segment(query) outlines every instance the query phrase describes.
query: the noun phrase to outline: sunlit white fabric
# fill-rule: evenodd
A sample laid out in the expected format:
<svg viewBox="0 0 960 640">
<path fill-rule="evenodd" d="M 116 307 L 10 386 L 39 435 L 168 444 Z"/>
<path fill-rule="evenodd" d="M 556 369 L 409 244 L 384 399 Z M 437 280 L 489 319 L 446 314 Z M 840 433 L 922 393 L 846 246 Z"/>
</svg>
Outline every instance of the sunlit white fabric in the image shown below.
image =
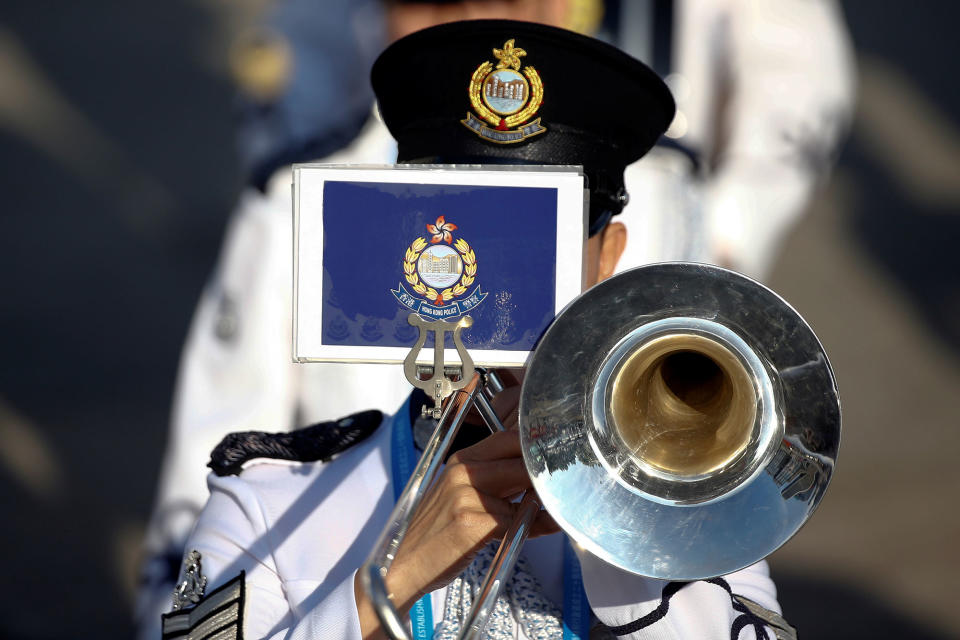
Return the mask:
<svg viewBox="0 0 960 640">
<path fill-rule="evenodd" d="M 394 504 L 390 475 L 390 418 L 372 437 L 327 464 L 261 460 L 250 462 L 240 476 L 209 477 L 210 497 L 186 546 L 199 551 L 210 591 L 245 570 L 247 591 L 243 631 L 248 638 L 361 638 L 354 594 L 354 576 L 376 542 Z M 626 574 L 581 553 L 585 587 L 592 608 L 602 622 L 614 626 L 641 617 L 657 606 L 664 582 Z M 726 592 L 713 586 L 696 584 L 684 588 L 673 598 L 667 619 L 627 638 L 729 638 L 731 622 L 735 615 Z M 545 598 L 562 603 L 562 536 L 554 535 L 528 542 L 523 552 L 530 575 L 540 584 Z M 727 577 L 733 589 L 769 608 L 780 611 L 764 562 Z M 443 618 L 448 589 L 444 587 L 431 595 L 435 623 Z M 530 640 L 519 625 L 514 626 L 518 638 Z M 741 638 L 752 638 L 752 631 L 745 630 Z"/>
</svg>

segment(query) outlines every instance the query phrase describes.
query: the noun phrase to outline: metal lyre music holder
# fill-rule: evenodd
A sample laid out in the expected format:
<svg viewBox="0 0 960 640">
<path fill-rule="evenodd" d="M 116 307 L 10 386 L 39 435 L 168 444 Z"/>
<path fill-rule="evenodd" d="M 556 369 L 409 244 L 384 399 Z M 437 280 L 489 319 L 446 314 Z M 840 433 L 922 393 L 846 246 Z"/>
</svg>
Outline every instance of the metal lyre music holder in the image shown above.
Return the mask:
<svg viewBox="0 0 960 640">
<path fill-rule="evenodd" d="M 440 419 L 442 401 L 455 391 L 464 388 L 473 378 L 475 369 L 473 361 L 463 344 L 460 335 L 463 329 L 471 327 L 474 320 L 469 316 L 463 316 L 455 321 L 439 320 L 426 320 L 412 312 L 408 317 L 408 323 L 417 328 L 419 332 L 418 339 L 404 360 L 403 368 L 406 379 L 415 387 L 422 389 L 434 400 L 433 410 L 428 410 L 425 405 L 422 409 L 423 416 L 430 415 L 435 419 Z M 417 364 L 416 360 L 424 345 L 429 332 L 434 332 L 434 358 L 432 367 Z M 445 338 L 448 333 L 452 333 L 452 338 L 461 361 L 460 365 L 447 367 L 444 362 Z M 428 374 L 426 380 L 420 377 Z"/>
</svg>

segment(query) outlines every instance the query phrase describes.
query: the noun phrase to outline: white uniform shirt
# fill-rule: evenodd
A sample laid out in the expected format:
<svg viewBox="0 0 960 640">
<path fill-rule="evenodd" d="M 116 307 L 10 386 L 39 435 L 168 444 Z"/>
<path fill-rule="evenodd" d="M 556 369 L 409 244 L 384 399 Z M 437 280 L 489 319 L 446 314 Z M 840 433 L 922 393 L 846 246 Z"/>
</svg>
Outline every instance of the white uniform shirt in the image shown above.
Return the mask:
<svg viewBox="0 0 960 640">
<path fill-rule="evenodd" d="M 200 552 L 208 593 L 245 571 L 246 595 L 242 620 L 245 638 L 328 638 L 361 639 L 354 593 L 354 577 L 377 540 L 395 503 L 391 477 L 391 418 L 386 418 L 378 431 L 329 463 L 299 463 L 269 459 L 251 460 L 239 476 L 209 477 L 210 497 L 186 546 Z M 670 601 L 666 618 L 627 638 L 729 639 L 732 621 L 738 616 L 726 591 L 712 584 L 700 582 L 683 587 Z M 618 626 L 641 618 L 659 605 L 664 582 L 626 574 L 586 554 L 580 554 L 585 589 L 593 610 L 604 625 Z M 558 534 L 527 542 L 524 552 L 547 597 L 562 604 L 562 536 Z M 734 592 L 778 612 L 774 586 L 763 562 L 725 577 Z M 442 617 L 446 588 L 434 592 L 431 597 L 435 624 Z M 739 638 L 754 638 L 753 631 L 747 627 Z"/>
</svg>

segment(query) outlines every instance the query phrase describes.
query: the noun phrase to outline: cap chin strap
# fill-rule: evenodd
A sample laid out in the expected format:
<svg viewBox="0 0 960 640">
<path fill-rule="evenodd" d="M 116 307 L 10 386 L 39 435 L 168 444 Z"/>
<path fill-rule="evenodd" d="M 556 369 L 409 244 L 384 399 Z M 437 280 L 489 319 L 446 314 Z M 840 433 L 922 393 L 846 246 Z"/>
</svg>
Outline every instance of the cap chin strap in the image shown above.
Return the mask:
<svg viewBox="0 0 960 640">
<path fill-rule="evenodd" d="M 613 212 L 609 210 L 603 210 L 599 215 L 591 219 L 587 236 L 592 237 L 601 231 L 610 221 L 613 215 Z"/>
</svg>

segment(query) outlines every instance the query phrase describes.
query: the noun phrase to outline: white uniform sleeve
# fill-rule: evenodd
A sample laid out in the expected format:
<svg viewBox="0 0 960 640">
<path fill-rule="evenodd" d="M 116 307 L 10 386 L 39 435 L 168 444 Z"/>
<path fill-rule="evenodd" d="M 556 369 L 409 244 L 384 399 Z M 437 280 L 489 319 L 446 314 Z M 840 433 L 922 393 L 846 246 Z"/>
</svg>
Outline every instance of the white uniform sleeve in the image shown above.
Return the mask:
<svg viewBox="0 0 960 640">
<path fill-rule="evenodd" d="M 267 520 L 257 496 L 243 480 L 237 477 L 218 477 L 210 475 L 209 483 L 211 495 L 187 543 L 187 549 L 200 552 L 202 573 L 208 578 L 207 594 L 245 571 L 245 602 L 241 613 L 244 637 L 295 640 L 314 638 L 362 639 L 354 592 L 354 572 L 307 610 L 297 610 L 288 599 L 290 588 L 278 573 Z"/>
<path fill-rule="evenodd" d="M 145 541 L 145 568 L 137 605 L 139 640 L 158 638 L 156 619 L 168 607 L 184 542 L 208 494 L 205 482 L 209 454 L 226 434 L 237 431 L 290 429 L 302 423 L 336 419 L 365 405 L 393 412 L 410 390 L 398 366 L 314 364 L 306 368 L 292 363 L 292 219 L 290 170 L 282 170 L 271 179 L 266 194 L 247 188 L 232 216 L 216 268 L 200 299 L 183 351 L 176 386 L 171 426 L 157 497 Z M 395 144 L 383 124 L 373 117 L 363 132 L 348 148 L 324 160 L 331 163 L 383 163 L 396 156 Z"/>
<path fill-rule="evenodd" d="M 288 206 L 255 192 L 246 193 L 230 223 L 216 271 L 203 292 L 185 344 L 177 380 L 171 428 L 155 505 L 144 543 L 147 559 L 138 605 L 141 639 L 156 638 L 157 616 L 169 604 L 176 565 L 182 553 L 183 543 L 208 495 L 205 483 L 209 454 L 227 433 L 243 430 L 289 428 L 293 425 L 298 383 L 296 367 L 291 363 L 291 217 Z"/>
<path fill-rule="evenodd" d="M 703 191 L 704 214 L 713 259 L 728 260 L 734 268 L 756 277 L 764 276 L 783 237 L 802 212 L 820 175 L 828 169 L 839 138 L 846 130 L 852 108 L 854 88 L 852 50 L 839 8 L 829 0 L 732 1 L 726 54 L 730 93 L 724 112 L 717 168 Z"/>
<path fill-rule="evenodd" d="M 731 598 L 727 591 L 716 584 L 700 581 L 685 585 L 664 602 L 663 591 L 669 582 L 641 577 L 620 570 L 583 551 L 578 551 L 586 592 L 592 609 L 600 621 L 609 627 L 622 627 L 648 616 L 658 617 L 654 613 L 660 606 L 666 609 L 663 617 L 639 630 L 618 637 L 628 640 L 677 640 L 693 638 L 700 640 L 730 640 L 733 622 L 741 614 L 733 608 Z M 741 571 L 724 577 L 734 594 L 741 595 L 774 612 L 780 613 L 775 586 L 770 578 L 766 562 L 762 561 Z M 753 640 L 756 635 L 749 624 L 739 635 L 739 640 Z M 768 629 L 769 638 L 775 637 L 773 631 Z"/>
</svg>

